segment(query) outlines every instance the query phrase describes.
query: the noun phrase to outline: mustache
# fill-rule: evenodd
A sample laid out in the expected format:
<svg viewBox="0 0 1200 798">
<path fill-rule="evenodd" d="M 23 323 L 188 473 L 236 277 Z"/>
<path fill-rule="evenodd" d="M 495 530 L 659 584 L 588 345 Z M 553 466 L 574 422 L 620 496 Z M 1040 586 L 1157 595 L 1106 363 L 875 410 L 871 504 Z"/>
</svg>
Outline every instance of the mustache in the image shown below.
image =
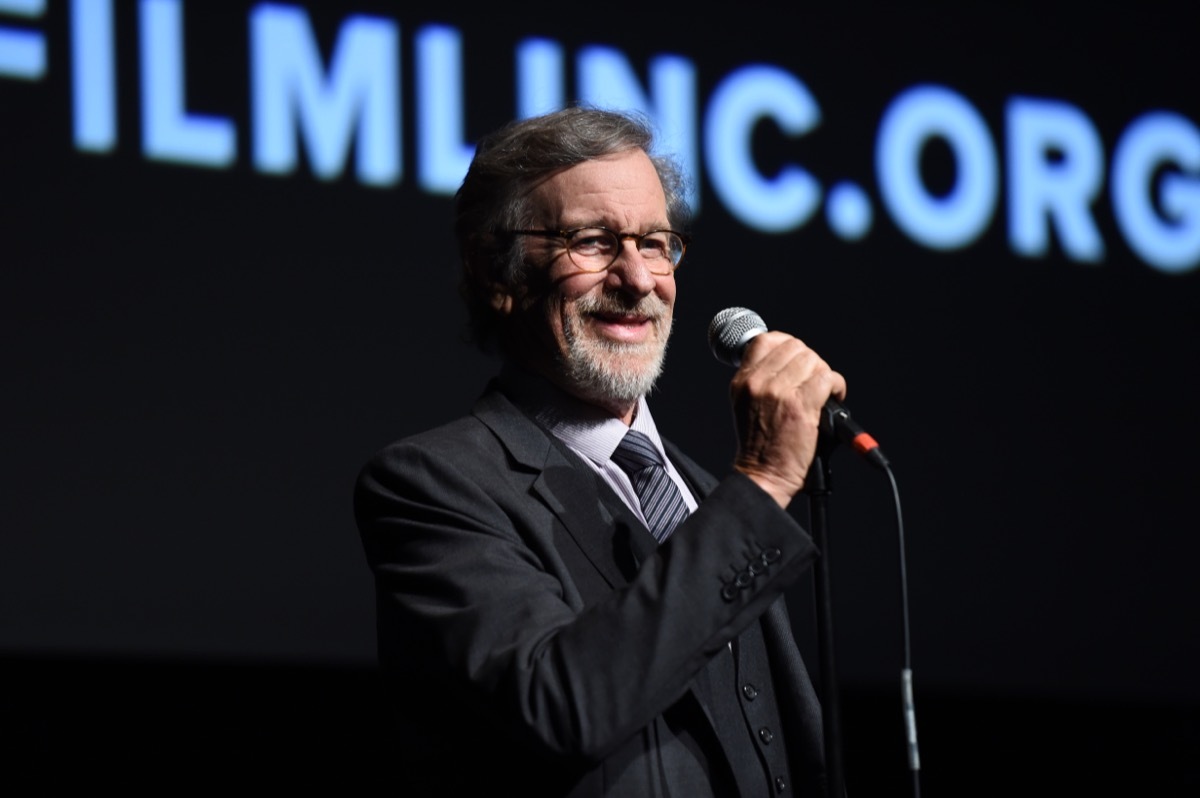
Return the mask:
<svg viewBox="0 0 1200 798">
<path fill-rule="evenodd" d="M 582 313 L 607 313 L 628 314 L 642 316 L 652 321 L 659 321 L 666 315 L 667 309 L 666 303 L 653 294 L 638 298 L 632 297 L 620 292 L 613 292 L 594 296 L 584 296 L 576 300 L 576 309 Z"/>
</svg>

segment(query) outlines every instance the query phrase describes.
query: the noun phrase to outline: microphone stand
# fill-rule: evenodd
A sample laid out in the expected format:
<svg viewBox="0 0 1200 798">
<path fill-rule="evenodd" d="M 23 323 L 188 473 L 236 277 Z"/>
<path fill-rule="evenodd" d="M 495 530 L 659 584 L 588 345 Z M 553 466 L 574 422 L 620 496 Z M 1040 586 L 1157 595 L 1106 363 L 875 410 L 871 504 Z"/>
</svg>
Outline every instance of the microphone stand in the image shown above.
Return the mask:
<svg viewBox="0 0 1200 798">
<path fill-rule="evenodd" d="M 825 440 L 819 447 L 809 472 L 804 490 L 810 497 L 811 532 L 820 555 L 817 560 L 814 576 L 821 681 L 821 697 L 827 776 L 827 795 L 831 798 L 844 798 L 845 792 L 841 738 L 841 720 L 835 668 L 830 561 L 827 531 L 827 508 L 831 478 L 828 462 L 835 442 L 831 437 L 824 436 Z"/>
</svg>

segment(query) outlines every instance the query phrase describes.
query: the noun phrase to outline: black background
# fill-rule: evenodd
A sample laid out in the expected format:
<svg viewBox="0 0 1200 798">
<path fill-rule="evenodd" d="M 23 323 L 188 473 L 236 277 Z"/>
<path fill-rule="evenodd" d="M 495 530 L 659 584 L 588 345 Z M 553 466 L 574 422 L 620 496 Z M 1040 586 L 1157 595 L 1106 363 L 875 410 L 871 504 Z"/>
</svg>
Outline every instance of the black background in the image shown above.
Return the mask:
<svg viewBox="0 0 1200 798">
<path fill-rule="evenodd" d="M 41 81 L 0 80 L 0 193 L 3 203 L 0 279 L 4 509 L 0 556 L 0 713 L 8 757 L 47 782 L 159 787 L 181 780 L 310 786 L 320 776 L 346 791 L 386 778 L 403 795 L 377 734 L 372 588 L 351 516 L 350 494 L 358 466 L 383 443 L 465 412 L 496 365 L 462 341 L 448 200 L 415 187 L 412 33 L 430 21 L 450 23 L 464 34 L 468 139 L 506 120 L 514 107 L 512 50 L 526 35 L 616 47 L 635 65 L 669 51 L 698 65 L 701 103 L 724 74 L 749 61 L 780 65 L 804 81 L 822 107 L 822 126 L 794 141 L 765 126 L 756 141 L 762 167 L 800 161 L 826 183 L 851 178 L 873 196 L 876 223 L 864 242 L 840 241 L 820 217 L 788 235 L 758 235 L 731 218 L 705 183 L 693 247 L 679 273 L 676 335 L 653 407 L 660 428 L 718 474 L 726 470 L 734 439 L 725 394 L 729 373 L 707 350 L 705 327 L 720 308 L 744 304 L 812 345 L 849 379 L 848 405 L 892 458 L 903 515 L 922 789 L 929 795 L 1066 794 L 1103 787 L 1181 796 L 1200 788 L 1198 524 L 1195 516 L 1200 274 L 1164 275 L 1136 259 L 1117 231 L 1106 191 L 1093 209 L 1107 249 L 1101 264 L 1071 262 L 1056 243 L 1044 258 L 1018 258 L 1007 244 L 1003 198 L 984 238 L 959 252 L 932 252 L 907 239 L 887 217 L 874 187 L 873 142 L 886 103 L 917 82 L 945 85 L 968 97 L 987 121 L 1003 164 L 1004 102 L 1015 96 L 1061 99 L 1086 111 L 1110 154 L 1123 128 L 1146 111 L 1166 108 L 1200 121 L 1194 32 L 1200 15 L 1174 3 L 1072 11 L 1052 4 L 884 4 L 783 12 L 751 3 L 702 15 L 694 8 L 570 10 L 539 4 L 485 15 L 449 4 L 307 4 L 325 48 L 349 12 L 378 13 L 401 25 L 405 180 L 390 190 L 316 179 L 306 165 L 289 177 L 259 175 L 249 162 L 247 3 L 187 3 L 188 108 L 235 120 L 239 161 L 220 171 L 147 160 L 139 142 L 136 5 L 118 3 L 120 141 L 112 154 L 79 153 L 71 141 L 67 3 L 49 2 L 43 19 L 12 23 L 46 32 L 50 69 Z M 848 786 L 857 796 L 910 794 L 898 687 L 904 649 L 897 520 L 888 481 L 846 451 L 833 455 L 830 560 Z M 811 580 L 789 595 L 809 662 L 817 662 Z"/>
</svg>

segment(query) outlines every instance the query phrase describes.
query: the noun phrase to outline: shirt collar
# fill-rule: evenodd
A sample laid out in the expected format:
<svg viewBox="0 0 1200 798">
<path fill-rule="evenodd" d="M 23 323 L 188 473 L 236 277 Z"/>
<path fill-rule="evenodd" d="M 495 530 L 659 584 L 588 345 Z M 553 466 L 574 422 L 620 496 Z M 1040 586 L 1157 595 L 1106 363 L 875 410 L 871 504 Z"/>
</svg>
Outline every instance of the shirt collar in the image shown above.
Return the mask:
<svg viewBox="0 0 1200 798">
<path fill-rule="evenodd" d="M 606 411 L 568 394 L 543 377 L 507 362 L 499 375 L 501 386 L 507 395 L 553 434 L 569 446 L 601 467 L 607 463 L 628 430 L 632 428 L 647 435 L 662 454 L 663 446 L 645 396 L 639 398 L 631 427 L 627 427 L 623 422 Z"/>
</svg>

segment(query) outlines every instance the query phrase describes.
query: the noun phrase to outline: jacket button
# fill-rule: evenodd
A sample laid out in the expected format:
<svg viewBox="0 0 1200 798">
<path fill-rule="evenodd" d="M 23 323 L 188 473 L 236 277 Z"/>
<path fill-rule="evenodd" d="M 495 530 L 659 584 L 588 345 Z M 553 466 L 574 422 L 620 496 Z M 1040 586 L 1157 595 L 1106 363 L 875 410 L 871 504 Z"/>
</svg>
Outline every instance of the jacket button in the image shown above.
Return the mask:
<svg viewBox="0 0 1200 798">
<path fill-rule="evenodd" d="M 773 739 L 773 733 L 768 727 L 764 727 L 759 730 L 759 737 L 764 744 L 770 744 Z"/>
<path fill-rule="evenodd" d="M 737 596 L 738 592 L 738 587 L 732 583 L 728 583 L 722 588 L 721 593 L 722 598 L 726 601 L 729 602 L 733 601 Z"/>
<path fill-rule="evenodd" d="M 758 696 L 759 692 L 755 686 L 751 684 L 745 684 L 742 689 L 744 695 L 747 700 L 753 701 Z"/>
<path fill-rule="evenodd" d="M 753 581 L 754 575 L 748 571 L 745 570 L 738 573 L 735 578 L 734 583 L 736 585 L 740 588 L 748 587 Z"/>
</svg>

